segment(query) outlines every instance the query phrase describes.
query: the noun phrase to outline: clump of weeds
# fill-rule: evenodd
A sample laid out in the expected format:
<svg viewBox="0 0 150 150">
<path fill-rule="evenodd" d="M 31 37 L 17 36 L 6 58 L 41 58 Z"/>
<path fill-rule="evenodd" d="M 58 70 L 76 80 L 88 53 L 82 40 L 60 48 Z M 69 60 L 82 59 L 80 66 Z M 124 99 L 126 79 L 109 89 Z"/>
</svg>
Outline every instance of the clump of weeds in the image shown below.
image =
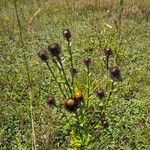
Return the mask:
<svg viewBox="0 0 150 150">
<path fill-rule="evenodd" d="M 149 76 L 150 65 L 149 49 L 150 45 L 149 40 L 149 4 L 148 0 L 141 1 L 139 0 L 128 1 L 120 0 L 119 1 L 109 0 L 106 2 L 92 0 L 87 2 L 82 0 L 76 1 L 54 1 L 40 0 L 22 1 L 16 0 L 10 1 L 0 0 L 1 7 L 0 32 L 0 49 L 1 53 L 0 66 L 0 149 L 8 150 L 11 149 L 25 150 L 32 149 L 36 150 L 41 149 L 47 150 L 56 149 L 60 149 L 76 150 L 81 149 L 108 150 L 133 149 L 145 150 L 150 149 L 149 131 L 150 127 L 149 96 L 150 87 Z M 37 52 L 39 59 L 37 58 Z"/>
<path fill-rule="evenodd" d="M 120 68 L 118 66 L 111 62 L 113 59 L 113 52 L 112 48 L 108 47 L 104 47 L 103 50 L 102 60 L 105 72 L 106 77 L 103 86 L 97 82 L 95 86 L 92 85 L 92 81 L 94 80 L 92 76 L 92 64 L 94 61 L 94 57 L 84 57 L 81 61 L 84 67 L 84 72 L 85 80 L 83 83 L 79 83 L 77 76 L 79 73 L 78 67 L 75 67 L 73 54 L 71 45 L 72 43 L 72 37 L 70 29 L 64 29 L 62 34 L 67 45 L 67 50 L 69 58 L 69 64 L 66 69 L 65 63 L 60 54 L 64 52 L 59 44 L 55 42 L 50 44 L 47 50 L 41 50 L 38 52 L 38 56 L 46 65 L 50 73 L 50 78 L 53 78 L 57 85 L 58 91 L 61 96 L 57 97 L 54 95 L 50 95 L 46 99 L 46 103 L 51 107 L 55 107 L 60 118 L 60 122 L 58 130 L 61 133 L 55 143 L 61 143 L 60 146 L 68 147 L 68 149 L 91 149 L 94 143 L 98 142 L 101 135 L 101 130 L 107 130 L 111 122 L 107 116 L 107 107 L 108 107 L 115 89 L 118 83 L 122 81 L 122 77 Z M 57 70 L 59 73 L 59 78 L 56 74 Z M 96 55 L 99 55 L 98 51 Z M 56 67 L 51 67 L 54 65 Z M 99 74 L 96 75 L 99 76 Z"/>
</svg>

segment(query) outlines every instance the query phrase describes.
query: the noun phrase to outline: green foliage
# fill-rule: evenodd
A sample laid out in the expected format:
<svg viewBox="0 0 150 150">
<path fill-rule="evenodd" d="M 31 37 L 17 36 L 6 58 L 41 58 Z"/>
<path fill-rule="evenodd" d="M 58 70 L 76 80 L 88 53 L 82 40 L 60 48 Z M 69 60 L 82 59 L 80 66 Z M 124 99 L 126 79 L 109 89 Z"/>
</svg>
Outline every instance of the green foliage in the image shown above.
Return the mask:
<svg viewBox="0 0 150 150">
<path fill-rule="evenodd" d="M 78 4 L 74 1 L 66 1 L 61 3 L 44 0 L 32 1 L 16 1 L 17 11 L 15 13 L 15 5 L 14 1 L 10 1 L 2 0 L 0 3 L 1 11 L 0 28 L 0 51 L 1 55 L 0 64 L 0 144 L 1 149 L 13 150 L 36 149 L 86 149 L 84 150 L 93 149 L 124 149 L 131 150 L 133 149 L 146 150 L 150 148 L 149 130 L 150 130 L 149 110 L 150 84 L 149 78 L 150 74 L 149 55 L 149 49 L 150 45 L 149 38 L 149 21 L 148 2 L 141 5 L 132 1 L 127 1 L 124 4 L 124 12 L 121 21 L 121 26 L 119 26 L 119 21 L 120 5 L 117 1 L 113 6 L 104 6 L 104 9 L 99 7 L 99 3 L 95 4 Z M 71 83 L 72 77 L 70 73 L 70 55 L 68 52 L 68 46 L 62 35 L 62 30 L 66 27 L 70 29 L 72 36 L 72 40 L 70 44 L 73 58 L 73 65 L 78 72 L 75 76 L 73 83 L 75 91 L 81 91 L 84 96 L 84 101 L 80 104 L 75 112 L 71 113 L 66 110 L 63 103 L 63 97 L 62 92 L 58 89 L 58 85 L 46 65 L 39 60 L 37 54 L 41 50 L 47 50 L 48 45 L 54 42 L 58 42 L 62 49 L 60 56 L 62 61 L 67 80 Z M 103 59 L 103 50 L 106 46 L 112 48 L 113 53 L 109 61 L 109 66 L 119 66 L 123 81 L 115 82 L 110 78 Z M 59 84 L 62 86 L 64 91 L 64 84 L 67 88 L 63 72 L 61 72 L 53 61 L 49 60 L 49 65 L 54 72 Z M 107 87 L 105 98 L 99 101 L 94 92 L 98 89 Z M 45 103 L 47 97 L 51 96 L 55 97 L 56 103 L 58 107 L 53 106 L 49 106 Z M 88 74 L 83 59 L 88 57 L 92 59 L 89 72 Z M 105 113 L 109 126 L 105 129 L 101 118 Z M 71 95 L 68 88 L 67 90 L 68 95 Z M 17 16 L 20 22 L 19 26 Z M 89 85 L 86 83 L 89 79 Z M 112 89 L 112 83 L 114 84 Z"/>
</svg>

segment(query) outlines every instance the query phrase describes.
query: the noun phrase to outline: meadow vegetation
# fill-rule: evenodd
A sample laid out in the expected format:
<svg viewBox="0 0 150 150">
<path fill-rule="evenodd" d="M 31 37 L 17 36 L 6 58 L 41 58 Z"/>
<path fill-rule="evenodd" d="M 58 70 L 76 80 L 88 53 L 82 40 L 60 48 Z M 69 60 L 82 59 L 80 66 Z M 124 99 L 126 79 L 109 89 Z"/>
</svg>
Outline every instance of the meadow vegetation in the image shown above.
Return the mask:
<svg viewBox="0 0 150 150">
<path fill-rule="evenodd" d="M 150 100 L 150 32 L 150 15 L 150 0 L 101 0 L 30 0 L 1 0 L 0 3 L 0 99 L 0 149 L 5 150 L 62 150 L 92 150 L 150 150 Z"/>
</svg>

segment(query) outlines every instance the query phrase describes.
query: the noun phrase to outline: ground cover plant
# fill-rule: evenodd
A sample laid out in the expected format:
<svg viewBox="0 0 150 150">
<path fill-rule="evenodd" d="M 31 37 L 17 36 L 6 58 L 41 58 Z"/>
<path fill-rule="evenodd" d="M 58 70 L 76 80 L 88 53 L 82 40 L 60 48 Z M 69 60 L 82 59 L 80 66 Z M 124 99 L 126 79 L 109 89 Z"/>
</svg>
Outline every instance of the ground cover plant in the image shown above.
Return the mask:
<svg viewBox="0 0 150 150">
<path fill-rule="evenodd" d="M 0 77 L 0 128 L 0 147 L 5 150 L 12 149 L 16 150 L 41 149 L 67 149 L 71 150 L 82 149 L 105 149 L 146 150 L 150 149 L 150 141 L 149 98 L 150 83 L 149 78 L 150 74 L 149 51 L 150 44 L 149 39 L 149 0 L 113 1 L 88 1 L 84 0 L 80 1 L 46 1 L 37 0 L 25 1 L 19 1 L 15 0 L 11 1 L 2 0 L 0 3 L 1 16 L 0 23 L 1 29 L 0 44 L 1 42 Z"/>
</svg>

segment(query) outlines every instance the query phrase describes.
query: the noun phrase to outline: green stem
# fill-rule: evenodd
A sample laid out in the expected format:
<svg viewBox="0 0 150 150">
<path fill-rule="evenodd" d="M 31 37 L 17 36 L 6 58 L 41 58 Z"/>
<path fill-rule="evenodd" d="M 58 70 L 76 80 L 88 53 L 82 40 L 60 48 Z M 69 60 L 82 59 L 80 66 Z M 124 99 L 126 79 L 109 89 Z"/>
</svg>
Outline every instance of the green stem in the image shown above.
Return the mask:
<svg viewBox="0 0 150 150">
<path fill-rule="evenodd" d="M 17 4 L 16 0 L 14 0 L 15 14 L 16 12 L 17 21 L 19 29 L 19 34 L 21 43 L 21 47 L 22 47 L 26 46 L 24 44 L 24 42 L 22 34 L 22 30 L 20 21 L 19 14 L 17 6 Z M 31 80 L 30 76 L 28 63 L 27 58 L 25 51 L 25 50 L 23 47 L 23 55 L 25 63 L 24 62 L 25 66 L 26 69 L 27 73 L 27 75 L 30 88 L 31 86 Z"/>
<path fill-rule="evenodd" d="M 29 67 L 27 57 L 25 52 L 26 52 L 24 48 L 25 48 L 23 37 L 22 33 L 22 29 L 20 21 L 18 9 L 17 5 L 17 1 L 15 0 L 14 1 L 14 8 L 17 19 L 17 21 L 19 29 L 19 33 L 21 45 L 21 48 L 23 48 L 23 52 L 24 62 L 26 63 L 24 63 L 27 74 L 28 82 L 30 90 L 30 91 L 34 91 L 32 89 L 31 79 L 29 71 Z M 33 96 L 31 99 L 30 94 L 28 91 L 29 100 L 30 104 L 29 103 L 30 107 L 31 122 L 32 130 L 32 149 L 36 150 L 37 149 L 36 146 L 36 139 L 35 135 L 34 120 L 34 115 L 33 110 L 32 101 L 34 98 Z"/>
<path fill-rule="evenodd" d="M 89 106 L 89 102 L 90 92 L 90 79 L 89 81 L 90 73 L 90 69 L 88 65 L 87 67 L 87 108 Z"/>
<path fill-rule="evenodd" d="M 106 68 L 108 71 L 109 67 L 109 57 L 107 57 L 106 60 Z"/>
<path fill-rule="evenodd" d="M 61 66 L 59 66 L 58 60 L 54 58 L 54 63 L 57 67 L 61 76 L 62 80 L 63 78 Z M 69 96 L 66 86 L 64 84 L 64 88 L 68 97 L 69 97 Z"/>
<path fill-rule="evenodd" d="M 61 70 L 64 76 L 65 81 L 67 86 L 68 86 L 70 94 L 71 94 L 71 98 L 73 95 L 72 94 L 72 90 L 66 76 L 66 73 L 65 73 L 63 65 L 61 61 L 59 61 L 60 67 L 61 65 Z"/>
<path fill-rule="evenodd" d="M 70 44 L 70 40 L 68 40 L 68 49 L 70 57 L 70 58 L 71 69 L 74 69 L 73 60 L 73 58 Z M 71 79 L 72 77 L 71 82 L 72 82 L 71 85 L 72 83 L 73 92 L 74 94 L 74 76 L 71 72 Z"/>
<path fill-rule="evenodd" d="M 107 102 L 107 104 L 110 99 L 113 92 L 112 90 L 114 89 L 114 80 L 111 85 L 111 90 L 109 94 L 106 102 Z"/>
<path fill-rule="evenodd" d="M 57 80 L 57 79 L 50 66 L 47 60 L 46 63 L 46 64 L 48 68 L 54 79 L 56 83 L 57 83 L 60 90 L 65 98 L 66 98 L 66 96 L 63 91 L 61 87 L 61 85 Z"/>
<path fill-rule="evenodd" d="M 77 111 L 75 115 L 76 119 L 76 126 L 75 130 L 76 128 L 76 133 L 78 133 L 81 139 L 81 140 L 83 144 L 84 139 L 83 141 L 83 134 L 81 132 L 80 121 L 78 112 Z"/>
</svg>

